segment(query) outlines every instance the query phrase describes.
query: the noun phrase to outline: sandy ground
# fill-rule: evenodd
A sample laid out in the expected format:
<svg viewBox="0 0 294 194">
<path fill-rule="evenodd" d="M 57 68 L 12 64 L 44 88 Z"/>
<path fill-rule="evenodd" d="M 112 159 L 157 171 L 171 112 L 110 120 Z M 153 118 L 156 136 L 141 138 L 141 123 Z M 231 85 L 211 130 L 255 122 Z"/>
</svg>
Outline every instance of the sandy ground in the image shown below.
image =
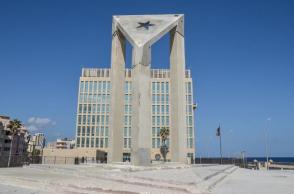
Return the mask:
<svg viewBox="0 0 294 194">
<path fill-rule="evenodd" d="M 236 193 L 249 193 L 253 194 L 258 193 L 265 193 L 269 194 L 273 193 L 294 194 L 294 171 L 258 171 L 242 169 L 229 165 L 196 165 L 190 166 L 178 164 L 160 165 L 149 167 L 133 167 L 126 165 L 101 165 L 33 165 L 21 168 L 0 168 L 0 193 L 15 193 L 19 194 L 36 193 L 71 193 L 73 194 L 96 193 L 178 193 L 229 194 Z"/>
</svg>

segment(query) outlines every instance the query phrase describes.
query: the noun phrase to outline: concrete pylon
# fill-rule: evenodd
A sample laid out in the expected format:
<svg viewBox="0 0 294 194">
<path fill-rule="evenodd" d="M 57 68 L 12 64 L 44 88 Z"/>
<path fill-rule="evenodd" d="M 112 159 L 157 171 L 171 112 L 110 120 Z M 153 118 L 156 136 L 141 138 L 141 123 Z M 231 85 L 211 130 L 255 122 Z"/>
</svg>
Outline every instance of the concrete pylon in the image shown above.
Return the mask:
<svg viewBox="0 0 294 194">
<path fill-rule="evenodd" d="M 109 143 L 108 162 L 122 162 L 123 156 L 123 132 L 124 120 L 123 122 L 124 114 L 124 91 L 125 69 L 125 39 L 124 37 L 117 27 L 117 23 L 113 20 L 112 35 L 112 42 L 111 65 L 111 94 L 110 117 L 110 131 L 109 129 L 110 134 Z"/>
<path fill-rule="evenodd" d="M 151 155 L 151 131 L 150 133 L 151 125 L 151 92 L 150 87 L 151 83 L 150 74 L 150 68 L 151 52 L 150 47 L 148 44 L 141 47 L 134 46 L 133 49 L 132 64 L 133 62 L 132 77 L 132 112 L 132 140 L 131 157 L 131 161 L 133 165 L 143 165 L 145 166 L 150 165 Z"/>
<path fill-rule="evenodd" d="M 171 157 L 173 161 L 182 162 L 186 163 L 187 152 L 186 145 L 187 147 L 186 118 L 186 112 L 185 83 L 185 57 L 184 34 L 184 19 L 182 16 L 175 27 L 170 32 L 170 74 L 171 96 L 171 153 Z"/>
</svg>

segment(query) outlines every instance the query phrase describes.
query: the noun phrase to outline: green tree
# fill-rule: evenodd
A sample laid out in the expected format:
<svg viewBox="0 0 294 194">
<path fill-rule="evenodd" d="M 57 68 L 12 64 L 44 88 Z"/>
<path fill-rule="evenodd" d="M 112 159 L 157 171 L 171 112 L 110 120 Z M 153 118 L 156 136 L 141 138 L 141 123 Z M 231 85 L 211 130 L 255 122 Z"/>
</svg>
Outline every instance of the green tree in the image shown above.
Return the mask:
<svg viewBox="0 0 294 194">
<path fill-rule="evenodd" d="M 13 119 L 15 120 L 11 120 L 7 126 L 8 129 L 10 129 L 11 140 L 10 145 L 10 151 L 8 161 L 8 167 L 10 167 L 11 159 L 12 152 L 12 148 L 14 137 L 20 133 L 20 128 L 21 130 L 22 125 L 21 121 L 17 119 Z"/>
<path fill-rule="evenodd" d="M 160 135 L 162 144 L 161 145 L 160 151 L 164 159 L 164 162 L 166 162 L 166 156 L 169 151 L 167 145 L 166 146 L 166 141 L 170 133 L 169 129 L 168 127 L 165 127 L 161 128 L 159 135 Z"/>
</svg>

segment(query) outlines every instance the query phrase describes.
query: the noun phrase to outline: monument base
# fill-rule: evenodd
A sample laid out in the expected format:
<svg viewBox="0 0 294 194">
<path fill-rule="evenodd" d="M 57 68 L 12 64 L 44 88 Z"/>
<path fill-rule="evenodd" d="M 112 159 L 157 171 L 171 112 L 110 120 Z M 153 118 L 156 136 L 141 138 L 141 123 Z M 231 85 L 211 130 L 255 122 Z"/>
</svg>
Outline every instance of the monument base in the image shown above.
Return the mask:
<svg viewBox="0 0 294 194">
<path fill-rule="evenodd" d="M 151 165 L 150 156 L 151 152 L 150 148 L 141 148 L 137 149 L 138 150 L 132 152 L 131 154 L 132 158 L 131 161 L 132 165 L 141 166 L 149 166 Z"/>
</svg>

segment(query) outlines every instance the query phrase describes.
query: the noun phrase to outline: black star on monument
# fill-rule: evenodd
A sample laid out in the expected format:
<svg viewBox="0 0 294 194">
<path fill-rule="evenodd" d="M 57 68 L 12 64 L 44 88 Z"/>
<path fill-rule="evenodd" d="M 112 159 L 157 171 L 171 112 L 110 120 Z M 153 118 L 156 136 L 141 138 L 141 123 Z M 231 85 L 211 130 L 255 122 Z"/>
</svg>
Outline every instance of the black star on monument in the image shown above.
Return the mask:
<svg viewBox="0 0 294 194">
<path fill-rule="evenodd" d="M 139 26 L 136 27 L 138 28 L 142 28 L 143 26 L 146 30 L 150 30 L 149 29 L 150 26 L 154 26 L 156 24 L 151 24 L 150 21 L 146 21 L 148 22 L 138 22 Z"/>
</svg>

